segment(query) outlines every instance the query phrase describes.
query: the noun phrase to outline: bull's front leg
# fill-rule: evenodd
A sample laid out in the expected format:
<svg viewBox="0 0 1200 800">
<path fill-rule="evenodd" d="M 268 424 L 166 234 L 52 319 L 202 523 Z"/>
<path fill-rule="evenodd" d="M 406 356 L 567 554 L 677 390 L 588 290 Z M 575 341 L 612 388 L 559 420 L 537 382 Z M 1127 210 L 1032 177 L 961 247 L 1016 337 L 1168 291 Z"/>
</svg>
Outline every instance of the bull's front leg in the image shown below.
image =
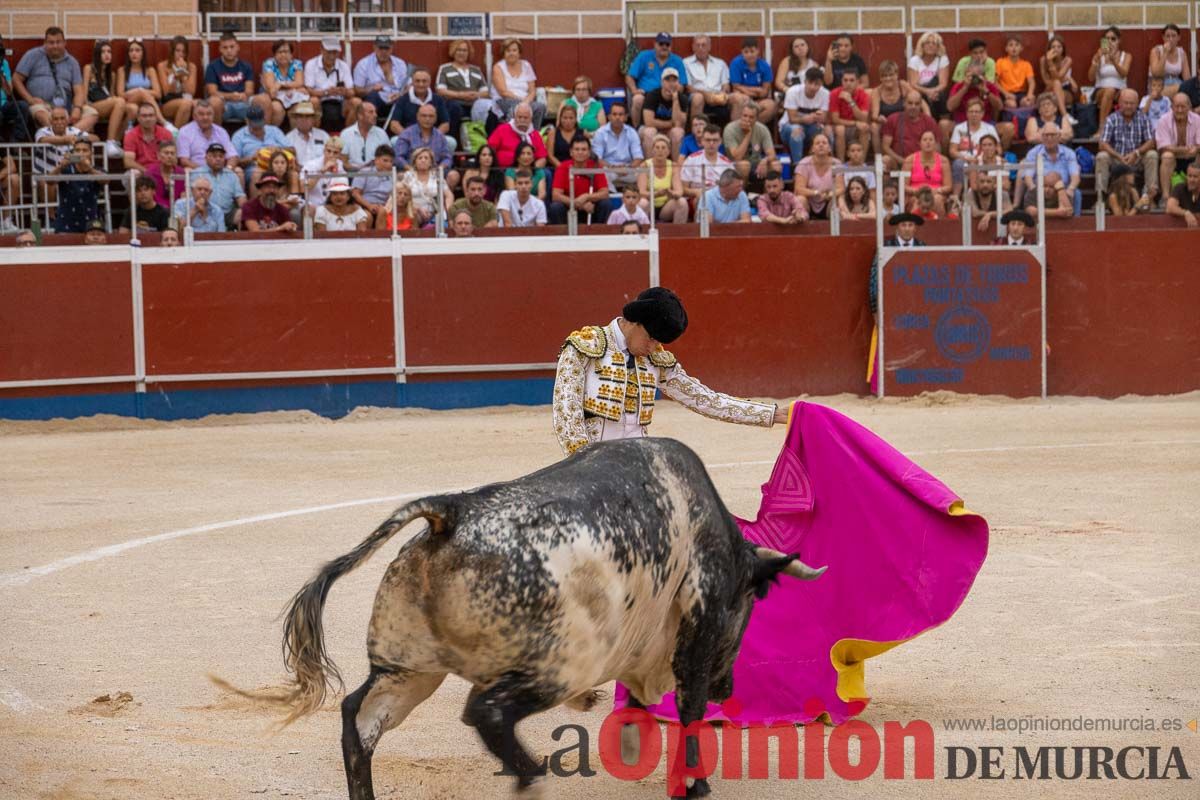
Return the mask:
<svg viewBox="0 0 1200 800">
<path fill-rule="evenodd" d="M 713 643 L 705 639 L 701 632 L 713 629 L 711 622 L 685 617 L 680 626 L 673 662 L 676 684 L 676 702 L 681 728 L 680 733 L 681 741 L 673 763 L 668 765 L 668 790 L 672 797 L 702 798 L 712 794 L 706 778 L 717 765 L 701 763 L 701 752 L 698 729 L 705 724 L 704 717 L 711 692 Z"/>
</svg>

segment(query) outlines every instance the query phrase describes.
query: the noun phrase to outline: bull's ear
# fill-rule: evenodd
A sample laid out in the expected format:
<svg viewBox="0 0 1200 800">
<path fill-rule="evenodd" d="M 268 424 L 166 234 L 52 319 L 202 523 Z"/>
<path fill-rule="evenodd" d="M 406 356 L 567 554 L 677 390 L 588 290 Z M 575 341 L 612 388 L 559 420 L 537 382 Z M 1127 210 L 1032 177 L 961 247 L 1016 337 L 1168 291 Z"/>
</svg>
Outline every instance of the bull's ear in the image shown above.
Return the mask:
<svg viewBox="0 0 1200 800">
<path fill-rule="evenodd" d="M 814 580 L 822 575 L 828 567 L 813 568 L 800 561 L 798 554 L 787 555 L 769 548 L 757 547 L 755 553 L 757 560 L 755 567 L 755 593 L 760 598 L 766 594 L 766 583 L 762 589 L 763 593 L 759 594 L 758 581 L 762 580 L 768 583 L 777 580 L 777 576 L 781 573 L 804 580 Z"/>
</svg>

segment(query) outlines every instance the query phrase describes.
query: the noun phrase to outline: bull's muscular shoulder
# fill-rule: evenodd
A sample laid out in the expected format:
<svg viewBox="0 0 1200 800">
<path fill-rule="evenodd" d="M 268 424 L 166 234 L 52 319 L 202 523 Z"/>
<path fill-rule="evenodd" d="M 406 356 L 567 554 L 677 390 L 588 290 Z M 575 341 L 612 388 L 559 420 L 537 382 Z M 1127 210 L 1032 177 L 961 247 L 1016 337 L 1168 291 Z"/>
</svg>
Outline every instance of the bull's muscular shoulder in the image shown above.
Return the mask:
<svg viewBox="0 0 1200 800">
<path fill-rule="evenodd" d="M 658 367 L 667 368 L 673 367 L 677 364 L 677 360 L 673 353 L 664 349 L 660 346 L 657 350 L 653 351 L 649 356 L 651 363 Z"/>
<path fill-rule="evenodd" d="M 607 337 L 603 327 L 596 326 L 589 326 L 573 332 L 566 339 L 564 347 L 569 346 L 573 347 L 588 358 L 598 358 L 604 355 L 607 349 Z"/>
</svg>

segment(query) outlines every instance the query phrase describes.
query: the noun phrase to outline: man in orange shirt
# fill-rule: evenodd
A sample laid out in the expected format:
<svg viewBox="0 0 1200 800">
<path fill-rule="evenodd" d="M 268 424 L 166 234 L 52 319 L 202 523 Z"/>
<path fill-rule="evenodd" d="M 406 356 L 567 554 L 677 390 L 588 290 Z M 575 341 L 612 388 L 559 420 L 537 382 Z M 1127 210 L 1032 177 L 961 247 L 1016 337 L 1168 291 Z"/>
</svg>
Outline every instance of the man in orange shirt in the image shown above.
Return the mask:
<svg viewBox="0 0 1200 800">
<path fill-rule="evenodd" d="M 1001 90 L 1006 108 L 1033 107 L 1035 102 L 1035 78 L 1032 63 L 1019 57 L 1024 46 L 1021 37 L 1016 34 L 1010 34 L 1006 41 L 1006 56 L 996 61 L 996 82 Z"/>
</svg>

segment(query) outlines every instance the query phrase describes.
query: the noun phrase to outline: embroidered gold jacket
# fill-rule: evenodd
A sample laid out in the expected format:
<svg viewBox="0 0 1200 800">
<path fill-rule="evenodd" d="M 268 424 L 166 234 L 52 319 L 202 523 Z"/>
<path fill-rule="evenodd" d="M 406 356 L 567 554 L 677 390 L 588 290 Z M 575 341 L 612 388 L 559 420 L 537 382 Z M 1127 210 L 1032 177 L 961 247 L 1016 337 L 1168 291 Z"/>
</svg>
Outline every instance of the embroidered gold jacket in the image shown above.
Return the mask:
<svg viewBox="0 0 1200 800">
<path fill-rule="evenodd" d="M 773 424 L 776 406 L 737 398 L 714 391 L 687 374 L 669 351 L 660 350 L 647 357 L 636 357 L 630 367 L 628 354 L 617 348 L 616 320 L 605 327 L 592 326 L 573 332 L 564 343 L 558 360 L 553 402 L 553 424 L 555 433 L 564 452 L 570 454 L 590 443 L 615 436 L 605 434 L 606 426 L 621 425 L 626 414 L 636 414 L 643 433 L 652 420 L 656 390 L 702 415 L 725 421 L 767 427 Z"/>
</svg>

